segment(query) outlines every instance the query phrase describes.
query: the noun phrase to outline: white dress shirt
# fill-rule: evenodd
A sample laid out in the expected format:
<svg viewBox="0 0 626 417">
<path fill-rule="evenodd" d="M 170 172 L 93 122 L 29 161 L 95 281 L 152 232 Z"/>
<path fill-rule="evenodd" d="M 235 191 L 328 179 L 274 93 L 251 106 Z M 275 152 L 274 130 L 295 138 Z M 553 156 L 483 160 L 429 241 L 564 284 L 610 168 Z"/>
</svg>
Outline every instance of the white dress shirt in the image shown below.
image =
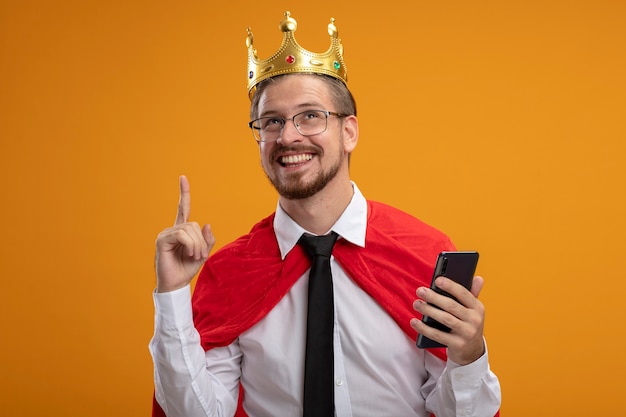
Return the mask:
<svg viewBox="0 0 626 417">
<path fill-rule="evenodd" d="M 302 416 L 302 408 L 308 277 L 308 270 L 268 315 L 228 346 L 204 351 L 193 323 L 189 286 L 169 293 L 154 293 L 155 312 L 155 332 L 149 346 L 155 365 L 155 391 L 157 400 L 169 416 L 232 416 L 236 410 L 240 378 L 245 389 L 245 408 L 249 417 L 268 416 Z M 456 416 L 494 416 L 499 407 L 501 398 L 498 379 L 489 369 L 487 353 L 470 365 L 460 366 L 449 360 L 445 363 L 428 352 L 417 348 L 414 340 L 410 339 L 378 304 L 347 276 L 338 263 L 331 257 L 335 312 L 334 335 L 335 408 L 337 417 L 424 417 L 434 413 L 437 417 Z M 367 222 L 367 202 L 354 183 L 354 195 L 352 201 L 331 229 L 355 245 L 364 247 Z M 286 214 L 279 205 L 276 211 L 274 227 L 283 260 L 305 231 Z"/>
</svg>

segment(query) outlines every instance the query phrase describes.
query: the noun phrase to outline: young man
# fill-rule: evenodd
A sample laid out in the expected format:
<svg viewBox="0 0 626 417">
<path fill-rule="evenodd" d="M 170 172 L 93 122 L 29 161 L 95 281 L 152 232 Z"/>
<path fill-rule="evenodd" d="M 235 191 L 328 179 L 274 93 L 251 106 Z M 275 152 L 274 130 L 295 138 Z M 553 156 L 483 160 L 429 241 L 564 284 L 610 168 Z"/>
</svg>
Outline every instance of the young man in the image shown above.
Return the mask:
<svg viewBox="0 0 626 417">
<path fill-rule="evenodd" d="M 471 292 L 449 280 L 441 278 L 438 286 L 454 295 L 458 302 L 435 293 L 428 288 L 437 253 L 455 248 L 445 235 L 402 211 L 365 199 L 349 176 L 349 159 L 358 142 L 359 131 L 354 101 L 345 84 L 346 74 L 334 24 L 329 25 L 332 43 L 327 55 L 314 56 L 311 63 L 298 66 L 305 58 L 294 44 L 295 21 L 287 14 L 281 25 L 286 53 L 270 62 L 257 60 L 249 32 L 249 90 L 252 100 L 250 125 L 257 139 L 263 168 L 279 195 L 276 212 L 256 224 L 249 233 L 209 257 L 214 239 L 209 227 L 189 222 L 190 190 L 186 177 L 180 178 L 180 202 L 175 225 L 158 236 L 156 259 L 157 290 L 154 295 L 156 311 L 155 334 L 149 346 L 155 363 L 155 396 L 154 415 L 185 416 L 273 416 L 327 415 L 348 416 L 494 416 L 500 407 L 500 387 L 496 376 L 490 371 L 483 334 L 484 307 L 477 297 L 484 280 L 476 276 Z M 330 260 L 332 275 L 331 334 L 332 358 L 316 367 L 329 371 L 331 379 L 321 385 L 331 393 L 329 412 L 310 411 L 306 391 L 307 339 L 307 316 L 318 312 L 307 312 L 311 261 L 299 241 L 303 234 L 319 236 L 338 235 Z M 449 347 L 445 349 L 422 350 L 415 346 L 417 331 Z M 428 314 L 451 327 L 450 334 L 426 326 L 416 316 Z M 191 301 L 189 282 L 204 264 Z"/>
</svg>

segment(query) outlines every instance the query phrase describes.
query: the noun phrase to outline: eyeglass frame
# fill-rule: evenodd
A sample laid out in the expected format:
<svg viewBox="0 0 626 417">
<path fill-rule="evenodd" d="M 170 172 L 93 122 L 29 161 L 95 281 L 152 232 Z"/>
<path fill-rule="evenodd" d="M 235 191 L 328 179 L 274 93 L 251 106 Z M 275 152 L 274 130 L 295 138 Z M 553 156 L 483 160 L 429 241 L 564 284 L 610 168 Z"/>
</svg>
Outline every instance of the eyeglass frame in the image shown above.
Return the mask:
<svg viewBox="0 0 626 417">
<path fill-rule="evenodd" d="M 269 116 L 261 117 L 248 122 L 248 126 L 251 130 L 254 138 L 257 143 L 266 143 L 278 141 L 287 122 L 291 120 L 298 133 L 305 137 L 317 135 L 325 132 L 328 127 L 328 116 L 334 116 L 340 118 L 349 116 L 349 114 L 335 112 L 326 110 L 313 109 L 310 109 L 300 112 L 289 118 Z M 295 122 L 295 118 L 308 112 L 320 112 L 324 114 L 326 123 L 324 129 L 319 132 L 311 134 L 305 134 L 301 132 L 299 126 Z M 270 140 L 261 140 L 261 128 L 254 127 L 254 123 L 263 119 L 275 119 L 282 120 L 282 124 L 277 136 L 276 139 Z"/>
</svg>

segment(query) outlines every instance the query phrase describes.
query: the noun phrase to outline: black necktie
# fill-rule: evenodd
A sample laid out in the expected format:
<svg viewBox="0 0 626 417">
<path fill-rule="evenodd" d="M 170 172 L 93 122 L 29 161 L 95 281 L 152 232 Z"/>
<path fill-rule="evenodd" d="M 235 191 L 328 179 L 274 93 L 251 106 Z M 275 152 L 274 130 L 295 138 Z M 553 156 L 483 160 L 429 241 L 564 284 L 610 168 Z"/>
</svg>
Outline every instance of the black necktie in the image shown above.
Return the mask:
<svg viewBox="0 0 626 417">
<path fill-rule="evenodd" d="M 333 292 L 330 264 L 330 257 L 333 247 L 338 235 L 333 232 L 324 236 L 316 236 L 304 233 L 298 242 L 305 250 L 311 259 L 312 263 L 309 278 L 309 284 L 307 330 L 304 383 L 304 417 L 332 417 L 334 413 L 334 383 L 333 329 L 334 321 Z"/>
</svg>

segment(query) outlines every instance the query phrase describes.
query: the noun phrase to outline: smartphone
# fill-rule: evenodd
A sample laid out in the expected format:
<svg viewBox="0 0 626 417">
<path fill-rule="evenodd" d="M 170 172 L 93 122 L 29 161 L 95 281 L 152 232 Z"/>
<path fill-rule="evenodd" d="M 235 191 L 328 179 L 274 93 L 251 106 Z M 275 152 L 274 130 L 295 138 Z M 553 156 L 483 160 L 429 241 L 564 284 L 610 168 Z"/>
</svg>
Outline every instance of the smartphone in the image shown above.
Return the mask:
<svg viewBox="0 0 626 417">
<path fill-rule="evenodd" d="M 462 285 L 470 291 L 478 261 L 479 254 L 475 251 L 446 251 L 439 254 L 436 263 L 431 283 L 431 289 L 438 293 L 457 300 L 452 295 L 438 288 L 435 284 L 435 279 L 440 276 L 446 277 Z M 442 344 L 419 334 L 416 344 L 420 348 L 447 347 Z M 451 329 L 426 315 L 421 318 L 424 323 L 430 326 L 449 333 Z"/>
</svg>

